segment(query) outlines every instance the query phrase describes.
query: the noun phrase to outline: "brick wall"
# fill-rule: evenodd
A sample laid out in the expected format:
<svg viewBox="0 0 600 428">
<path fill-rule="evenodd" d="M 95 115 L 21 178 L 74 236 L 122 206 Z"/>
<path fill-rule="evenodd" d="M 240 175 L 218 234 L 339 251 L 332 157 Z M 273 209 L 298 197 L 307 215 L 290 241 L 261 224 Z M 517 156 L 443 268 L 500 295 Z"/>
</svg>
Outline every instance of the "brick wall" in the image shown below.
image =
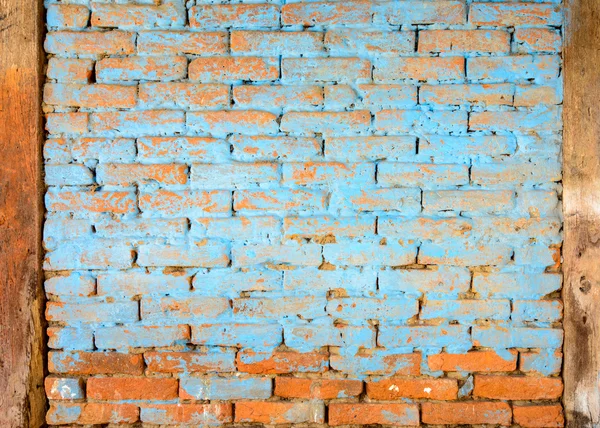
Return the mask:
<svg viewBox="0 0 600 428">
<path fill-rule="evenodd" d="M 46 48 L 49 58 L 44 98 L 48 136 L 44 149 L 47 217 L 44 232 L 49 356 L 46 389 L 50 400 L 49 425 L 137 424 L 148 425 L 206 424 L 455 425 L 491 424 L 530 427 L 562 427 L 560 259 L 561 39 L 562 10 L 557 3 L 430 1 L 249 2 L 221 4 L 168 1 L 55 3 L 48 1 Z"/>
</svg>

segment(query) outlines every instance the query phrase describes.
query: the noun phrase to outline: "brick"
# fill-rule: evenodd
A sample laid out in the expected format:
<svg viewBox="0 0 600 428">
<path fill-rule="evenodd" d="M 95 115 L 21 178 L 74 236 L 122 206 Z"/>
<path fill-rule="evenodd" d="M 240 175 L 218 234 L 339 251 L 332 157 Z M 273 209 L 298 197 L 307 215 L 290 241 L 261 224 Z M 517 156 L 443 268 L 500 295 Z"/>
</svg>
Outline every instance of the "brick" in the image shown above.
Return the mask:
<svg viewBox="0 0 600 428">
<path fill-rule="evenodd" d="M 173 133 L 183 132 L 184 126 L 184 115 L 182 111 L 160 110 L 148 110 L 144 111 L 132 111 L 100 112 L 92 113 L 90 123 L 92 132 L 111 132 L 117 134 L 130 136 L 145 135 L 149 133 L 161 135 Z"/>
<path fill-rule="evenodd" d="M 302 296 L 304 297 L 283 297 L 276 300 L 265 298 L 249 298 L 233 299 L 232 304 L 234 316 L 241 320 L 249 320 L 260 319 L 275 320 L 300 317 L 302 319 L 312 319 L 325 316 L 324 308 L 327 302 L 324 298 Z"/>
<path fill-rule="evenodd" d="M 232 157 L 236 160 L 245 162 L 258 161 L 291 161 L 316 160 L 321 157 L 321 143 L 317 138 L 303 137 L 294 137 L 246 136 L 233 135 L 228 139 L 233 147 Z M 234 88 L 234 97 L 235 95 L 238 88 Z"/>
<path fill-rule="evenodd" d="M 561 302 L 557 300 L 547 301 L 537 301 L 515 300 L 513 304 L 513 311 L 511 319 L 516 322 L 532 322 L 547 323 L 559 321 L 562 317 L 563 313 L 563 306 Z"/>
<path fill-rule="evenodd" d="M 423 192 L 423 211 L 428 214 L 433 215 L 443 215 L 447 213 L 454 213 L 460 215 L 494 215 L 507 212 L 513 209 L 515 204 L 514 193 L 508 190 L 502 191 L 476 190 L 440 190 L 442 191 Z"/>
<path fill-rule="evenodd" d="M 356 380 L 343 379 L 338 380 L 334 379 L 322 379 L 317 380 L 300 378 L 286 377 L 277 377 L 275 380 L 275 386 L 274 395 L 281 397 L 288 398 L 323 399 L 325 400 L 330 399 L 355 397 L 361 394 L 363 389 L 362 381 Z"/>
<path fill-rule="evenodd" d="M 267 184 L 279 181 L 279 173 L 277 164 L 264 162 L 262 163 L 243 163 L 211 165 L 199 164 L 193 164 L 191 174 L 191 184 L 193 188 L 205 189 L 251 189 Z"/>
<path fill-rule="evenodd" d="M 468 350 L 471 346 L 470 337 L 465 327 L 455 325 L 445 326 L 421 326 L 417 327 L 391 326 L 380 326 L 380 330 L 378 338 L 378 345 L 386 347 L 455 347 L 466 347 Z"/>
<path fill-rule="evenodd" d="M 229 265 L 229 253 L 227 245 L 218 242 L 204 241 L 205 242 L 192 243 L 185 245 L 171 245 L 149 244 L 140 245 L 138 249 L 138 257 L 137 261 L 140 266 L 177 266 L 200 267 L 223 267 Z"/>
<path fill-rule="evenodd" d="M 511 314 L 511 306 L 509 300 L 427 300 L 421 311 L 420 319 L 440 319 L 457 320 L 461 322 L 473 322 L 477 320 L 508 320 Z"/>
<path fill-rule="evenodd" d="M 393 270 L 383 271 L 379 273 L 379 289 L 382 293 L 389 294 L 394 294 L 398 293 L 409 296 L 420 296 L 426 293 L 429 297 L 434 296 L 457 296 L 461 293 L 469 292 L 471 277 L 467 269 L 458 267 L 438 266 L 436 270 L 409 269 L 407 270 Z"/>
<path fill-rule="evenodd" d="M 560 373 L 562 367 L 563 355 L 560 350 L 543 349 L 533 352 L 520 352 L 520 360 L 519 369 L 524 372 L 529 373 L 537 373 L 546 376 Z"/>
<path fill-rule="evenodd" d="M 416 153 L 416 138 L 409 136 L 357 136 L 353 137 L 335 137 L 327 138 L 325 144 L 325 159 L 343 162 L 348 162 L 371 161 L 386 159 L 392 160 L 399 159 L 412 154 Z"/>
<path fill-rule="evenodd" d="M 279 6 L 270 4 L 209 4 L 205 5 L 198 5 L 190 8 L 189 16 L 190 18 L 190 27 L 200 29 L 227 28 L 238 29 L 236 28 L 257 29 L 279 27 Z"/>
<path fill-rule="evenodd" d="M 321 87 L 312 85 L 303 85 L 285 86 L 281 85 L 271 86 L 242 85 L 233 87 L 233 97 L 236 105 L 242 108 L 257 108 L 274 112 L 291 109 L 295 111 L 311 111 L 323 104 L 323 92 Z"/>
<path fill-rule="evenodd" d="M 228 239 L 233 240 L 242 240 L 262 242 L 267 241 L 275 241 L 280 235 L 280 219 L 273 216 L 266 216 L 262 217 L 248 216 L 250 217 L 212 218 L 203 218 L 198 220 L 192 224 L 191 235 L 201 237 L 211 237 Z"/>
<path fill-rule="evenodd" d="M 527 82 L 533 80 L 536 82 L 541 82 L 556 78 L 558 77 L 560 65 L 559 61 L 555 55 L 520 55 L 519 56 L 501 57 L 476 57 L 467 59 L 467 76 L 469 81 L 475 81 L 496 82 L 500 83 L 505 82 Z"/>
<path fill-rule="evenodd" d="M 71 152 L 74 160 L 85 163 L 86 161 L 95 160 L 102 162 L 134 162 L 136 155 L 136 145 L 134 139 L 122 138 L 113 138 L 115 139 L 105 138 L 87 137 L 74 140 L 71 145 Z"/>
<path fill-rule="evenodd" d="M 48 60 L 47 75 L 48 79 L 53 79 L 59 82 L 64 82 L 82 84 L 88 83 L 92 76 L 94 61 L 87 59 L 72 59 L 52 57 Z"/>
<path fill-rule="evenodd" d="M 141 407 L 140 420 L 145 423 L 158 424 L 196 424 L 207 425 L 231 423 L 233 419 L 232 410 L 232 404 L 228 403 L 212 403 L 208 404 L 159 404 L 145 405 Z"/>
<path fill-rule="evenodd" d="M 206 137 L 143 137 L 137 139 L 137 157 L 145 162 L 150 162 L 161 163 L 166 161 L 175 162 L 189 162 L 194 161 L 198 162 L 215 163 L 226 161 L 230 158 L 230 146 L 224 140 Z"/>
<path fill-rule="evenodd" d="M 170 378 L 149 378 L 135 377 L 113 378 L 104 378 L 92 377 L 87 380 L 87 394 L 88 398 L 100 400 L 167 400 L 177 398 L 178 384 L 178 380 Z"/>
<path fill-rule="evenodd" d="M 324 415 L 325 411 L 324 404 L 319 402 L 262 402 L 240 401 L 235 403 L 235 422 L 241 422 L 269 424 L 310 423 L 324 423 Z"/>
<path fill-rule="evenodd" d="M 204 352 L 189 351 L 187 352 L 145 352 L 144 357 L 148 370 L 152 372 L 169 373 L 181 373 L 198 372 L 202 373 L 215 372 L 231 372 L 235 371 L 235 367 L 234 363 L 235 357 L 235 353 L 230 351 L 217 348 L 210 348 Z"/>
<path fill-rule="evenodd" d="M 280 189 L 276 190 L 244 190 L 235 192 L 234 199 L 234 210 L 241 212 L 277 212 L 282 211 L 289 212 L 306 211 L 313 210 L 324 211 L 326 203 L 327 196 L 326 192 L 286 189 Z"/>
<path fill-rule="evenodd" d="M 87 297 L 95 292 L 96 284 L 94 279 L 91 275 L 74 272 L 66 275 L 55 276 L 47 279 L 44 283 L 44 288 L 46 293 L 58 295 L 65 295 L 83 297 Z M 48 227 L 48 221 L 46 221 L 45 228 Z"/>
<path fill-rule="evenodd" d="M 95 225 L 96 233 L 99 237 L 113 238 L 122 237 L 131 237 L 154 238 L 160 237 L 167 238 L 171 238 L 184 237 L 188 229 L 188 225 L 185 219 L 164 220 L 162 219 L 133 219 L 129 220 L 105 220 Z"/>
<path fill-rule="evenodd" d="M 96 330 L 94 343 L 98 349 L 125 349 L 139 347 L 153 347 L 170 346 L 187 343 L 190 337 L 189 328 L 185 325 L 177 326 L 132 326 L 102 327 Z"/>
<path fill-rule="evenodd" d="M 562 49 L 562 41 L 560 33 L 558 30 L 543 28 L 517 28 L 514 33 L 513 50 L 520 53 L 547 52 L 560 52 Z"/>
<path fill-rule="evenodd" d="M 455 240 L 451 242 L 445 241 L 438 243 L 424 243 L 420 248 L 418 260 L 418 264 L 436 264 L 460 266 L 490 266 L 488 265 L 501 266 L 506 265 L 510 261 L 513 251 L 511 247 L 501 244 L 490 246 L 483 242 L 474 242 Z M 458 247 L 462 248 L 460 252 L 455 249 Z"/>
<path fill-rule="evenodd" d="M 287 59 L 283 58 L 281 65 L 281 78 L 283 82 L 327 82 L 331 81 L 344 82 L 353 82 L 351 81 L 370 79 L 371 73 L 371 63 L 367 60 L 356 58 L 291 58 Z"/>
<path fill-rule="evenodd" d="M 516 369 L 517 356 L 514 351 L 510 357 L 504 354 L 500 355 L 493 351 L 476 351 L 463 354 L 453 354 L 443 353 L 426 356 L 429 368 L 434 371 L 455 372 L 510 372 Z"/>
<path fill-rule="evenodd" d="M 84 246 L 79 242 L 73 242 L 63 243 L 51 251 L 46 254 L 43 265 L 45 270 L 109 269 L 125 269 L 131 267 L 133 260 L 131 248 L 125 243 L 106 241 L 108 240 L 97 240 L 90 242 L 86 242 Z"/>
<path fill-rule="evenodd" d="M 471 171 L 471 180 L 473 184 L 487 186 L 507 187 L 520 184 L 523 185 L 532 186 L 544 182 L 556 182 L 560 181 L 562 176 L 561 172 L 560 163 L 553 161 L 543 161 L 538 163 L 507 163 L 503 164 L 497 163 L 478 166 L 474 166 Z"/>
<path fill-rule="evenodd" d="M 45 388 L 47 399 L 56 400 L 69 400 L 82 399 L 85 397 L 82 379 L 78 378 L 68 378 L 46 377 L 45 380 Z"/>
<path fill-rule="evenodd" d="M 562 128 L 562 124 L 559 119 L 562 112 L 560 108 L 549 108 L 544 110 L 540 110 L 533 112 L 520 111 L 500 112 L 489 112 L 473 113 L 469 119 L 469 126 L 471 130 L 505 131 L 507 130 L 519 133 L 532 133 L 536 130 L 541 128 L 547 131 L 552 131 L 559 132 Z"/>
<path fill-rule="evenodd" d="M 412 244 L 393 243 L 389 242 L 384 245 L 376 244 L 363 243 L 355 244 L 350 246 L 346 244 L 330 244 L 323 247 L 323 256 L 326 261 L 337 266 L 350 266 L 354 265 L 361 266 L 399 266 L 413 264 L 416 258 L 416 246 Z"/>
<path fill-rule="evenodd" d="M 501 273 L 476 273 L 473 278 L 473 290 L 478 293 L 481 297 L 486 298 L 537 299 L 560 289 L 562 285 L 562 276 L 555 274 L 533 274 Z"/>
<path fill-rule="evenodd" d="M 301 353 L 286 351 L 275 351 L 271 353 L 261 352 L 255 352 L 251 350 L 242 350 L 237 353 L 236 362 L 237 371 L 255 374 L 282 374 L 298 372 L 303 373 L 320 373 L 328 370 L 328 355 L 321 353 Z M 276 391 L 276 395 L 279 395 Z"/>
<path fill-rule="evenodd" d="M 256 135 L 272 135 L 277 133 L 279 129 L 276 116 L 268 112 L 247 110 L 249 111 L 235 111 L 193 112 L 187 113 L 187 127 L 192 130 L 210 134 L 211 136 L 220 137 L 224 137 L 229 134 Z"/>
<path fill-rule="evenodd" d="M 396 400 L 404 398 L 417 399 L 448 400 L 453 400 L 457 399 L 458 389 L 457 381 L 453 379 L 408 379 L 392 378 L 374 382 L 366 382 L 366 388 L 367 396 L 372 399 L 377 400 Z"/>
<path fill-rule="evenodd" d="M 104 164 L 98 166 L 96 170 L 97 179 L 100 184 L 107 185 L 115 185 L 126 186 L 136 183 L 140 184 L 154 182 L 164 185 L 181 185 L 187 183 L 187 166 L 174 164 L 156 165 L 126 164 Z"/>
<path fill-rule="evenodd" d="M 339 136 L 348 135 L 354 135 L 366 132 L 371 124 L 371 117 L 368 111 L 361 110 L 350 112 L 293 112 L 285 113 L 281 121 L 281 131 L 290 133 L 292 135 L 309 135 L 316 133 Z"/>
<path fill-rule="evenodd" d="M 338 24 L 351 25 L 367 24 L 371 22 L 372 6 L 371 2 L 362 0 L 354 0 L 350 1 L 337 3 L 324 2 L 294 3 L 283 5 L 281 12 L 281 20 L 284 25 L 298 25 L 307 26 L 334 25 Z"/>
<path fill-rule="evenodd" d="M 135 81 L 139 80 L 150 81 L 168 81 L 181 79 L 186 76 L 187 63 L 187 59 L 181 56 L 161 57 L 132 56 L 124 58 L 105 58 L 97 62 L 96 67 L 96 74 L 98 81 Z"/>
<path fill-rule="evenodd" d="M 228 192 L 215 190 L 211 191 L 175 191 L 159 190 L 155 192 L 141 193 L 139 197 L 139 204 L 140 210 L 148 216 L 153 217 L 158 217 L 175 218 L 183 216 L 196 216 L 201 217 L 207 215 L 219 213 L 228 213 L 231 208 L 231 194 Z"/>
<path fill-rule="evenodd" d="M 391 162 L 379 162 L 378 167 L 377 182 L 381 185 L 430 188 L 433 187 L 447 187 L 467 184 L 469 182 L 468 175 L 468 169 L 466 165 L 440 164 L 397 163 Z"/>
<path fill-rule="evenodd" d="M 51 113 L 46 115 L 46 120 L 45 129 L 51 134 L 80 134 L 88 132 L 88 120 L 89 116 L 88 113 Z"/>
<path fill-rule="evenodd" d="M 417 239 L 430 240 L 434 243 L 441 243 L 445 241 L 449 238 L 458 239 L 470 238 L 473 234 L 473 220 L 458 217 L 440 218 L 419 217 L 415 218 L 388 216 L 379 216 L 378 223 L 378 231 L 382 236 L 409 239 Z M 447 292 L 453 292 L 455 289 L 451 289 Z M 422 273 L 417 272 L 419 276 Z"/>
<path fill-rule="evenodd" d="M 66 327 L 48 327 L 46 331 L 48 338 L 48 347 L 52 349 L 62 349 L 66 351 L 77 350 L 90 350 L 94 349 L 93 331 L 86 326 L 77 326 L 76 328 Z"/>
<path fill-rule="evenodd" d="M 46 250 L 53 250 L 62 242 L 73 240 L 78 240 L 86 238 L 91 238 L 93 233 L 93 226 L 91 220 L 65 219 L 47 219 L 44 225 L 44 245 Z M 72 291 L 72 295 L 79 295 L 84 296 L 86 292 L 84 283 L 74 281 L 68 284 L 65 282 L 59 285 L 59 290 L 53 290 L 64 294 L 68 294 Z M 93 292 L 95 283 L 92 281 L 90 293 Z"/>
<path fill-rule="evenodd" d="M 134 322 L 138 320 L 138 306 L 137 302 L 90 303 L 76 303 L 48 302 L 46 305 L 46 318 L 48 321 L 71 322 L 82 322 L 97 323 L 110 322 L 123 323 Z"/>
<path fill-rule="evenodd" d="M 85 5 L 71 4 L 51 4 L 47 6 L 46 15 L 46 22 L 49 28 L 75 28 L 80 29 L 86 27 L 89 19 L 89 9 Z"/>
<path fill-rule="evenodd" d="M 524 427 L 563 427 L 565 422 L 562 406 L 559 404 L 552 404 L 550 405 L 515 405 L 513 408 L 514 422 Z"/>
<path fill-rule="evenodd" d="M 46 417 L 47 424 L 73 424 L 92 425 L 101 424 L 121 424 L 134 423 L 139 420 L 139 408 L 133 404 L 92 403 L 52 403 Z"/>
<path fill-rule="evenodd" d="M 563 332 L 561 329 L 543 328 L 483 327 L 475 327 L 472 332 L 473 344 L 477 346 L 500 348 L 558 348 L 562 345 L 563 339 Z"/>
<path fill-rule="evenodd" d="M 541 26 L 545 25 L 560 26 L 562 23 L 561 5 L 546 3 L 542 4 L 536 3 L 474 3 L 470 5 L 469 18 L 469 22 L 476 25 L 495 26 Z"/>
<path fill-rule="evenodd" d="M 372 189 L 368 190 L 354 189 L 347 189 L 333 192 L 330 201 L 330 207 L 336 209 L 340 209 L 344 212 L 351 211 L 369 212 L 376 211 L 395 212 L 408 215 L 421 213 L 421 192 L 417 189 L 388 188 L 390 189 Z"/>
<path fill-rule="evenodd" d="M 431 112 L 414 110 L 395 110 L 387 109 L 375 113 L 375 127 L 377 131 L 384 132 L 388 134 L 422 133 L 443 134 L 458 134 L 467 132 L 467 115 L 460 110 Z"/>
<path fill-rule="evenodd" d="M 347 56 L 354 56 L 358 52 L 364 52 L 370 55 L 384 56 L 409 55 L 413 53 L 415 49 L 415 33 L 411 31 L 387 32 L 363 31 L 358 31 L 355 29 L 334 29 L 326 32 L 324 42 L 327 51 L 332 55 Z"/>
<path fill-rule="evenodd" d="M 46 164 L 55 164 L 68 163 L 72 161 L 71 148 L 70 146 L 71 144 L 70 140 L 63 138 L 51 138 L 44 141 L 43 152 L 44 160 Z"/>
<path fill-rule="evenodd" d="M 384 404 L 368 403 L 333 403 L 329 405 L 329 424 L 333 426 L 354 424 L 363 425 L 375 424 L 397 426 L 419 426 L 419 413 L 418 406 L 413 404 L 396 404 L 388 403 Z"/>
<path fill-rule="evenodd" d="M 230 378 L 212 377 L 185 377 L 180 380 L 180 398 L 185 399 L 204 400 L 209 399 L 214 400 L 257 399 L 266 399 L 271 396 L 272 388 L 272 381 L 268 378 L 246 378 L 234 377 Z"/>
<path fill-rule="evenodd" d="M 246 267 L 261 264 L 277 264 L 307 266 L 318 266 L 322 263 L 321 246 L 313 244 L 303 245 L 286 245 L 254 244 L 255 245 L 239 246 L 232 248 L 232 255 L 233 265 L 237 267 Z"/>
<path fill-rule="evenodd" d="M 367 326 L 327 325 L 313 323 L 311 324 L 295 326 L 286 326 L 284 331 L 285 337 L 285 344 L 290 347 L 301 352 L 313 351 L 324 346 L 350 347 L 359 348 L 359 347 L 372 348 L 375 346 L 375 339 L 374 330 Z"/>
<path fill-rule="evenodd" d="M 135 34 L 129 32 L 119 31 L 95 32 L 58 31 L 47 33 L 44 47 L 47 53 L 62 55 L 120 55 L 133 54 L 135 47 Z"/>
<path fill-rule="evenodd" d="M 356 296 L 372 294 L 376 290 L 377 273 L 373 271 L 345 270 L 322 270 L 309 268 L 286 271 L 284 275 L 284 281 L 283 286 L 285 290 L 298 294 L 303 294 L 322 293 L 323 295 L 330 291 L 339 292 L 345 295 Z"/>
<path fill-rule="evenodd" d="M 510 400 L 534 400 L 553 399 L 560 398 L 564 387 L 560 378 L 523 377 L 517 376 L 485 375 L 476 375 L 473 393 L 475 397 Z"/>
<path fill-rule="evenodd" d="M 461 424 L 496 424 L 506 426 L 511 425 L 511 409 L 508 403 L 478 401 L 476 402 L 446 403 L 436 403 L 428 402 L 422 404 L 422 422 L 428 424 L 440 424 L 444 425 Z"/>
<path fill-rule="evenodd" d="M 456 161 L 457 157 L 467 157 L 471 158 L 485 156 L 499 157 L 508 154 L 513 154 L 516 150 L 516 138 L 509 136 L 441 136 L 429 135 L 424 138 L 420 138 L 419 153 L 428 157 L 432 157 L 436 160 L 448 160 L 452 159 Z"/>
<path fill-rule="evenodd" d="M 407 320 L 415 315 L 419 312 L 418 303 L 416 300 L 404 298 L 387 298 L 383 299 L 368 297 L 346 297 L 344 298 L 336 298 L 328 300 L 326 310 L 328 314 L 336 319 L 348 320 L 348 321 L 377 319 L 381 320 L 390 319 L 397 321 Z"/>
<path fill-rule="evenodd" d="M 142 320 L 152 323 L 157 323 L 166 319 L 173 320 L 177 322 L 181 322 L 206 319 L 213 319 L 229 311 L 229 301 L 224 298 L 212 298 L 204 296 L 197 296 L 192 293 L 186 293 L 176 297 L 167 296 L 156 298 L 142 298 L 140 314 Z"/>
<path fill-rule="evenodd" d="M 353 186 L 362 186 L 374 183 L 374 165 L 366 163 L 348 164 L 329 162 L 310 162 L 308 163 L 287 163 L 283 165 L 282 173 L 284 185 L 295 185 L 306 186 L 329 185 L 336 182 L 338 185 Z"/>
<path fill-rule="evenodd" d="M 510 49 L 510 35 L 508 32 L 499 30 L 427 30 L 419 33 L 418 52 L 425 53 L 442 53 L 471 54 L 484 52 L 489 53 L 507 53 Z"/>
<path fill-rule="evenodd" d="M 487 84 L 479 85 L 475 84 L 465 85 L 456 84 L 454 85 L 423 85 L 420 90 L 419 95 L 419 99 L 421 103 L 444 105 L 512 105 L 515 91 L 514 87 L 509 84 Z"/>
<path fill-rule="evenodd" d="M 324 52 L 323 45 L 323 34 L 315 32 L 300 32 L 232 31 L 230 40 L 231 52 L 235 54 L 246 55 L 269 56 L 277 56 L 282 55 L 285 57 L 306 56 L 310 56 Z"/>
<path fill-rule="evenodd" d="M 398 2 L 383 2 L 376 7 L 373 19 L 374 23 L 378 24 L 403 25 L 430 24 L 460 24 L 465 23 L 466 7 L 462 2 L 456 1 L 438 1 L 434 2 L 424 1 L 402 1 Z"/>
<path fill-rule="evenodd" d="M 375 218 L 366 216 L 358 217 L 339 217 L 335 218 L 327 216 L 328 217 L 288 217 L 283 220 L 283 232 L 286 239 L 297 240 L 303 238 L 315 239 L 320 237 L 331 236 L 335 238 L 344 237 L 352 237 L 369 236 L 375 234 Z"/>
<path fill-rule="evenodd" d="M 373 74 L 373 80 L 377 83 L 391 83 L 401 81 L 414 82 L 437 81 L 443 82 L 461 80 L 465 77 L 465 62 L 463 58 L 453 57 L 438 57 L 434 58 L 420 57 L 408 58 L 382 58 L 377 60 L 374 65 Z"/>
<path fill-rule="evenodd" d="M 172 83 L 144 83 L 139 86 L 139 96 L 140 102 L 149 107 L 158 108 L 178 108 L 196 110 L 223 108 L 229 107 L 230 100 L 229 93 L 229 86 L 220 84 L 196 84 L 184 82 L 174 82 Z"/>
<path fill-rule="evenodd" d="M 68 185 L 77 186 L 90 185 L 94 183 L 94 178 L 92 172 L 86 167 L 82 165 L 73 164 L 69 165 L 47 165 L 44 169 L 45 173 L 44 180 L 47 186 L 64 186 Z"/>
<path fill-rule="evenodd" d="M 144 368 L 144 362 L 141 354 L 131 354 L 96 352 L 49 352 L 48 357 L 48 372 L 55 373 L 78 375 L 115 374 L 142 375 Z"/>
<path fill-rule="evenodd" d="M 189 65 L 188 76 L 191 81 L 201 81 L 202 83 L 217 82 L 233 83 L 240 81 L 271 81 L 279 78 L 279 64 L 275 59 L 271 58 L 245 57 L 211 57 L 209 58 L 197 58 L 191 61 Z"/>
<path fill-rule="evenodd" d="M 138 34 L 137 41 L 137 49 L 139 54 L 164 55 L 188 54 L 205 56 L 226 54 L 228 52 L 227 41 L 227 34 L 224 32 L 203 32 L 171 31 L 143 31 Z"/>
<path fill-rule="evenodd" d="M 70 84 L 46 84 L 44 88 L 44 103 L 52 105 L 81 107 L 94 108 L 99 107 L 130 108 L 135 106 L 136 102 L 136 88 L 132 86 L 108 85 L 100 84 L 92 85 Z"/>
<path fill-rule="evenodd" d="M 192 326 L 192 343 L 197 344 L 211 346 L 228 346 L 257 349 L 272 348 L 276 347 L 281 343 L 282 337 L 281 333 L 283 329 L 279 326 L 274 324 L 203 324 Z"/>
<path fill-rule="evenodd" d="M 91 25 L 96 27 L 123 28 L 160 28 L 183 27 L 186 22 L 186 10 L 183 5 L 179 5 L 175 2 L 166 2 L 159 5 L 143 4 L 109 4 L 94 2 L 92 5 Z"/>
<path fill-rule="evenodd" d="M 370 354 L 344 355 L 330 355 L 330 365 L 332 369 L 363 375 L 385 375 L 408 376 L 418 376 L 420 372 L 421 355 L 417 353 L 411 354 L 399 354 L 392 352 L 385 352 L 380 350 L 374 351 Z"/>
<path fill-rule="evenodd" d="M 517 106 L 532 107 L 540 105 L 556 105 L 561 104 L 563 98 L 561 89 L 556 87 L 539 85 L 520 85 L 516 87 L 514 99 L 514 105 Z"/>
<path fill-rule="evenodd" d="M 214 296 L 215 295 L 232 297 L 237 297 L 242 293 L 277 291 L 281 289 L 282 277 L 281 272 L 260 270 L 250 270 L 240 271 L 232 269 L 211 269 L 210 271 L 197 273 L 194 278 L 193 285 L 195 293 Z"/>
<path fill-rule="evenodd" d="M 410 108 L 416 106 L 417 102 L 417 94 L 415 86 L 392 84 L 362 84 L 357 87 L 358 93 L 362 99 L 362 105 L 368 107 L 372 110 L 376 110 L 394 108 Z"/>
</svg>

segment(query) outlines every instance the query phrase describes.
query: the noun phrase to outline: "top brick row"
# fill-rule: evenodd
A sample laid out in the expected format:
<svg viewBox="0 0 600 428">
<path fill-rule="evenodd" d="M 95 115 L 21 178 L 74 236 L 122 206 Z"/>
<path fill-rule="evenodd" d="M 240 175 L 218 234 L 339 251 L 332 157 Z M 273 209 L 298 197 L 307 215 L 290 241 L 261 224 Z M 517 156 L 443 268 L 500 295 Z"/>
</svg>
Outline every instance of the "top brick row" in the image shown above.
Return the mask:
<svg viewBox="0 0 600 428">
<path fill-rule="evenodd" d="M 460 1 L 409 1 L 375 2 L 368 0 L 356 0 L 352 1 L 292 3 L 283 5 L 267 4 L 211 4 L 194 6 L 187 10 L 182 1 L 167 1 L 159 5 L 137 4 L 91 3 L 91 19 L 88 6 L 73 4 L 53 4 L 48 7 L 47 22 L 49 28 L 83 28 L 89 25 L 102 28 L 179 28 L 187 26 L 189 17 L 189 27 L 205 30 L 212 29 L 270 29 L 284 26 L 311 27 L 315 26 L 416 25 L 438 24 L 443 25 L 458 25 L 467 23 L 478 26 L 560 26 L 562 22 L 561 5 L 549 3 L 471 3 L 467 14 L 467 3 Z"/>
</svg>

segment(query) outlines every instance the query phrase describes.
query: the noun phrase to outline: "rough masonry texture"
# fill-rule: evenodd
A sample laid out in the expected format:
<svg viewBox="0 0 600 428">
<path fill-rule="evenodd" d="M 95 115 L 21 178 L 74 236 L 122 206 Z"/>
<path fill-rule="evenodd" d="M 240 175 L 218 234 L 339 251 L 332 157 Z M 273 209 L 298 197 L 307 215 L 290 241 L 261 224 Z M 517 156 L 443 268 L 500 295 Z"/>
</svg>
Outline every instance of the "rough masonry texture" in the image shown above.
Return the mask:
<svg viewBox="0 0 600 428">
<path fill-rule="evenodd" d="M 285 424 L 348 425 L 491 425 L 534 427 L 562 427 L 561 226 L 561 4 L 554 3 L 433 1 L 225 2 L 48 2 L 46 48 L 49 58 L 44 98 L 48 137 L 44 148 L 47 218 L 44 230 L 49 358 L 46 388 L 50 403 L 48 425 L 258 425 Z"/>
</svg>

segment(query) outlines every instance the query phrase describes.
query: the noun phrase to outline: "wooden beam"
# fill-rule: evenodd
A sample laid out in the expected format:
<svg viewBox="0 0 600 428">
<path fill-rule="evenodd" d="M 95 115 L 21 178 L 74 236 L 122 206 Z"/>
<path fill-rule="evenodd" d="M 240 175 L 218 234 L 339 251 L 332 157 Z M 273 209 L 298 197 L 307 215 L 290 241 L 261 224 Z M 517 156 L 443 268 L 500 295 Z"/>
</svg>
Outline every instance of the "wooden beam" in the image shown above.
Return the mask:
<svg viewBox="0 0 600 428">
<path fill-rule="evenodd" d="M 0 426 L 9 428 L 37 427 L 44 426 L 45 400 L 43 385 L 44 368 L 43 307 L 44 303 L 41 272 L 42 250 L 41 246 L 43 210 L 42 160 L 41 151 L 43 136 L 41 101 L 41 89 L 44 57 L 42 47 L 44 27 L 41 1 L 0 0 L 0 392 Z"/>
<path fill-rule="evenodd" d="M 567 13 L 564 52 L 564 175 L 563 179 L 564 227 L 564 290 L 563 295 L 565 307 L 564 379 L 565 385 L 564 401 L 568 428 L 600 427 L 600 180 L 600 0 L 568 0 Z"/>
</svg>

